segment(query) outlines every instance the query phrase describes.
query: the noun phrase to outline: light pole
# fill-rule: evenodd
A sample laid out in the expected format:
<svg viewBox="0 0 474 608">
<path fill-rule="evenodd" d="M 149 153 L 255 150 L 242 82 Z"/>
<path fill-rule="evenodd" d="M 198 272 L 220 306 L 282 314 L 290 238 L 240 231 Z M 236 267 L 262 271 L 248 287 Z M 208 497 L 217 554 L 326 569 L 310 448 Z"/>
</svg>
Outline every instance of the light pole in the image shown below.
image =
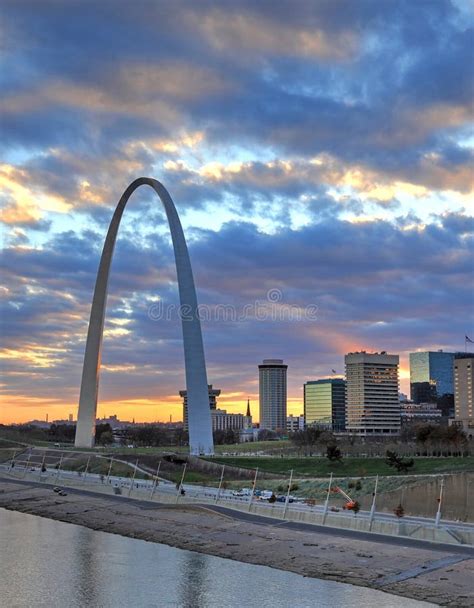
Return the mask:
<svg viewBox="0 0 474 608">
<path fill-rule="evenodd" d="M 26 473 L 29 467 L 29 465 L 31 457 L 31 448 L 28 454 L 28 458 L 24 469 L 23 475 L 23 479 L 26 475 Z"/>
<path fill-rule="evenodd" d="M 331 473 L 330 476 L 329 484 L 327 492 L 327 494 L 324 506 L 322 524 L 325 525 L 326 518 L 328 509 L 329 498 L 331 490 L 332 485 L 333 473 Z"/>
<path fill-rule="evenodd" d="M 258 471 L 258 466 L 255 471 L 254 482 L 253 480 L 252 490 L 249 501 L 248 506 L 248 511 L 250 512 L 255 491 L 257 479 Z"/>
<path fill-rule="evenodd" d="M 215 502 L 217 503 L 220 497 L 221 488 L 222 486 L 225 468 L 225 464 L 224 466 L 223 464 L 218 489 L 216 496 Z"/>
<path fill-rule="evenodd" d="M 40 472 L 39 477 L 41 481 L 42 471 L 43 473 L 43 468 L 46 468 L 45 465 L 46 451 L 44 451 L 42 461 L 40 467 Z"/>
<path fill-rule="evenodd" d="M 133 474 L 129 490 L 128 495 L 130 497 L 135 479 L 138 464 L 138 460 L 137 458 L 135 465 Z"/>
<path fill-rule="evenodd" d="M 159 482 L 158 477 L 161 465 L 161 459 L 158 464 L 156 473 L 150 497 L 151 501 L 152 500 L 157 486 Z"/>
<path fill-rule="evenodd" d="M 91 458 L 90 454 L 89 456 L 86 465 L 84 473 L 83 482 L 84 485 L 85 483 L 89 466 Z"/>
<path fill-rule="evenodd" d="M 56 483 L 59 479 L 61 468 L 62 462 L 64 454 L 65 453 L 61 453 L 60 459 L 58 464 L 58 468 L 56 476 Z"/>
<path fill-rule="evenodd" d="M 178 503 L 180 493 L 182 489 L 183 484 L 186 470 L 187 464 L 188 463 L 185 463 L 183 468 L 183 472 L 181 478 L 181 480 L 178 486 L 177 490 L 176 499 L 176 503 Z"/>
<path fill-rule="evenodd" d="M 369 531 L 371 531 L 375 513 L 376 498 L 377 492 L 378 482 L 379 476 L 377 475 L 376 477 L 375 486 L 373 494 L 373 498 L 370 512 L 369 523 Z"/>
<path fill-rule="evenodd" d="M 110 479 L 112 467 L 113 465 L 113 457 L 111 457 L 109 466 L 108 471 L 106 478 L 106 484 L 108 484 Z"/>
<path fill-rule="evenodd" d="M 285 519 L 289 501 L 289 497 L 292 483 L 293 471 L 292 469 L 290 472 L 290 478 L 288 486 L 287 492 L 284 509 L 283 514 L 283 519 Z"/>
<path fill-rule="evenodd" d="M 441 516 L 441 511 L 443 495 L 444 485 L 444 477 L 441 478 L 440 492 L 438 500 L 437 498 L 438 503 L 438 507 L 435 519 L 435 527 L 439 527 Z"/>
<path fill-rule="evenodd" d="M 9 467 L 8 472 L 9 474 L 11 471 L 13 467 L 14 469 L 15 464 L 15 460 L 17 452 L 17 450 L 14 450 L 12 458 L 11 458 Z"/>
</svg>

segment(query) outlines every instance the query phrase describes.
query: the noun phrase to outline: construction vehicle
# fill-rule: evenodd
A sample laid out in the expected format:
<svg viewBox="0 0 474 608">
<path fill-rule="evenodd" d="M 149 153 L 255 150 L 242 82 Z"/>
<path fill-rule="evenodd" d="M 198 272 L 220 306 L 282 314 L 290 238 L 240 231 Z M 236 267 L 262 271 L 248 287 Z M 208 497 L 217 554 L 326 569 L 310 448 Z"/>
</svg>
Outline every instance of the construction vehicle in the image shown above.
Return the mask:
<svg viewBox="0 0 474 608">
<path fill-rule="evenodd" d="M 351 510 L 357 513 L 360 509 L 360 505 L 358 501 L 353 499 L 343 490 L 340 487 L 336 486 L 331 490 L 335 493 L 339 493 L 345 498 L 347 502 L 343 505 L 343 509 L 347 510 Z"/>
</svg>

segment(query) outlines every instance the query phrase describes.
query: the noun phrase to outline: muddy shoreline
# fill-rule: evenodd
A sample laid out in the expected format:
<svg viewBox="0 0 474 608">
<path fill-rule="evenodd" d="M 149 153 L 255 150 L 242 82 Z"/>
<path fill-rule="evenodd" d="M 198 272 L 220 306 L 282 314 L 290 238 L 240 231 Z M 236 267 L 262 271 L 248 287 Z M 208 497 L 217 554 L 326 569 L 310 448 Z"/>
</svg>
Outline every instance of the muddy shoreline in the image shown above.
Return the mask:
<svg viewBox="0 0 474 608">
<path fill-rule="evenodd" d="M 459 561 L 452 564 L 454 553 L 448 549 L 441 551 L 430 548 L 416 548 L 341 537 L 333 530 L 327 533 L 296 531 L 281 527 L 270 520 L 266 525 L 241 520 L 197 506 L 151 504 L 147 506 L 135 501 L 119 502 L 106 495 L 102 496 L 69 493 L 63 497 L 57 495 L 48 487 L 36 487 L 0 479 L 0 507 L 84 526 L 89 528 L 245 562 L 264 565 L 316 578 L 325 579 L 373 588 L 409 598 L 427 601 L 441 606 L 466 607 L 474 605 L 474 592 L 472 584 L 474 573 L 474 555 L 457 556 Z"/>
</svg>

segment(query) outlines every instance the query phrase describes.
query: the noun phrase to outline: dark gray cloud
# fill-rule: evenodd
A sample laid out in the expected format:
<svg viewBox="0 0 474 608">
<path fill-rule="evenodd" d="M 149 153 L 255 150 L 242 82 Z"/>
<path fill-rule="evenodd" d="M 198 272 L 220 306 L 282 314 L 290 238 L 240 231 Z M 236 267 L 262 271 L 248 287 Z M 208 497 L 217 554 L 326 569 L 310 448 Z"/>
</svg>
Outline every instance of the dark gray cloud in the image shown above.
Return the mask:
<svg viewBox="0 0 474 608">
<path fill-rule="evenodd" d="M 300 379 L 341 360 L 345 347 L 370 345 L 395 351 L 415 349 L 420 340 L 451 347 L 457 336 L 472 330 L 472 289 L 466 279 L 472 269 L 472 221 L 462 214 L 446 215 L 442 225 L 431 224 L 424 230 L 406 230 L 385 222 L 353 224 L 332 219 L 296 231 L 287 229 L 272 235 L 262 234 L 252 224 L 230 223 L 217 232 L 204 233 L 190 247 L 201 304 L 209 311 L 203 322 L 209 365 L 214 382 L 231 382 L 231 368 L 236 367 L 241 382 L 253 375 L 256 362 L 270 353 L 284 356 L 295 369 L 292 381 L 295 389 Z M 87 319 L 101 240 L 97 233 L 81 234 L 67 233 L 58 236 L 42 250 L 6 250 L 4 259 L 11 290 L 6 296 L 2 313 L 6 347 L 19 350 L 40 344 L 41 349 L 58 349 L 59 362 L 52 369 L 33 366 L 39 393 L 51 391 L 51 373 L 56 376 L 55 384 L 73 395 L 78 387 L 70 385 L 70 378 L 79 378 Z M 165 395 L 176 390 L 176 371 L 182 368 L 179 318 L 173 313 L 169 320 L 150 318 L 149 312 L 158 295 L 166 307 L 178 305 L 171 248 L 165 239 L 155 237 L 144 251 L 130 233 L 117 247 L 110 287 L 108 321 L 104 343 L 104 365 L 134 365 L 144 392 L 157 390 L 156 371 L 172 374 L 159 385 Z M 317 306 L 317 319 L 270 317 L 259 321 L 254 306 L 271 306 L 266 293 L 273 288 L 281 291 L 281 306 L 303 310 L 309 305 Z M 107 377 L 103 389 L 107 398 L 118 398 L 127 381 Z M 247 305 L 250 311 L 245 318 L 216 316 L 215 305 L 235 307 L 238 316 Z M 18 391 L 25 390 L 30 378 L 12 376 Z M 124 335 L 113 335 L 114 330 L 126 328 Z M 123 397 L 134 394 L 134 382 Z"/>
<path fill-rule="evenodd" d="M 203 129 L 215 142 L 270 146 L 290 154 L 313 154 L 325 151 L 347 160 L 363 160 L 376 166 L 409 168 L 441 138 L 466 124 L 472 114 L 472 28 L 461 28 L 456 7 L 448 1 L 388 2 L 280 2 L 270 10 L 266 3 L 174 3 L 171 11 L 167 3 L 136 2 L 117 12 L 115 2 L 94 3 L 94 10 L 84 11 L 82 3 L 68 3 L 67 11 L 61 3 L 5 3 L 5 31 L 14 32 L 5 77 L 5 133 L 3 139 L 5 145 L 52 146 L 66 142 L 73 150 L 89 147 L 103 153 L 120 142 L 152 135 L 160 136 L 181 125 Z M 297 49 L 285 41 L 291 39 L 303 36 Z M 337 55 L 346 42 L 347 35 L 348 55 Z M 261 29 L 261 37 L 252 34 L 252 27 Z M 19 80 L 17 65 L 26 66 Z"/>
</svg>

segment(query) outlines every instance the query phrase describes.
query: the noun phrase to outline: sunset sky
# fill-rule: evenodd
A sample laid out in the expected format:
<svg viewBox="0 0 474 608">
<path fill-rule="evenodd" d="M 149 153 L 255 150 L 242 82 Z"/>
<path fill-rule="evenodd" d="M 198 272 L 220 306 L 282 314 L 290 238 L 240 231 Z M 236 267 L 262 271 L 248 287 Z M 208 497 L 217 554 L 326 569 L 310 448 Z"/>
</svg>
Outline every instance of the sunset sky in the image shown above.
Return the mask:
<svg viewBox="0 0 474 608">
<path fill-rule="evenodd" d="M 258 364 L 264 358 L 283 358 L 288 365 L 289 413 L 303 412 L 303 382 L 343 371 L 343 355 L 350 350 L 383 350 L 401 355 L 401 390 L 408 391 L 408 353 L 417 350 L 463 350 L 465 334 L 474 339 L 473 290 L 473 180 L 474 4 L 469 0 L 360 0 L 106 1 L 3 0 L 1 8 L 0 187 L 3 227 L 2 348 L 2 399 L 0 423 L 76 414 L 88 318 L 100 252 L 113 210 L 127 184 L 141 175 L 161 180 L 175 201 L 188 242 L 200 304 L 204 305 L 203 331 L 209 382 L 223 391 L 218 407 L 243 413 L 248 396 L 258 419 Z M 159 201 L 150 189 L 141 188 L 129 202 L 119 234 L 110 281 L 98 414 L 145 421 L 181 419 L 180 390 L 185 386 L 180 322 L 172 309 L 178 302 L 174 261 L 166 219 Z"/>
</svg>

